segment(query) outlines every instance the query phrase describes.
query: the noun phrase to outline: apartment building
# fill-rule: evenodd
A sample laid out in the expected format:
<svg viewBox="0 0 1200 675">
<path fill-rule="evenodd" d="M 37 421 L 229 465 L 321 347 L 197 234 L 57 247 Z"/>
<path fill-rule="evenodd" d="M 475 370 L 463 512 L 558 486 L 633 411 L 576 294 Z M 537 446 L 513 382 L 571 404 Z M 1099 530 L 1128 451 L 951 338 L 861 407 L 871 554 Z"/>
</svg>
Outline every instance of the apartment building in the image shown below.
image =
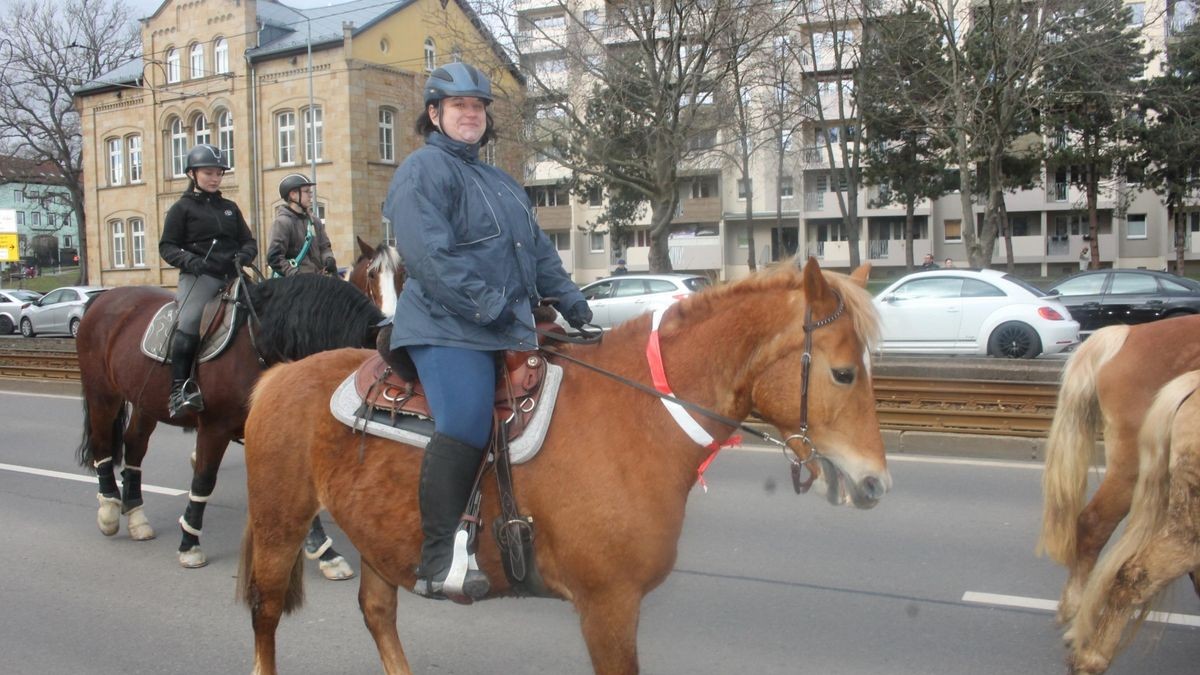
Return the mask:
<svg viewBox="0 0 1200 675">
<path fill-rule="evenodd" d="M 21 262 L 45 266 L 74 263 L 78 244 L 79 224 L 64 177 L 54 165 L 10 156 L 0 156 L 0 264 Z"/>
<path fill-rule="evenodd" d="M 754 211 L 748 219 L 745 210 L 746 188 L 737 169 L 728 162 L 703 168 L 681 167 L 679 207 L 670 241 L 670 256 L 675 270 L 707 273 L 723 280 L 747 275 L 751 231 L 758 264 L 784 259 L 798 252 L 817 257 L 827 267 L 847 269 L 851 258 L 840 205 L 848 193 L 836 168 L 846 165 L 837 144 L 841 137 L 857 143 L 857 131 L 846 107 L 838 108 L 836 91 L 847 87 L 856 61 L 840 53 L 853 54 L 863 32 L 858 21 L 827 14 L 824 0 L 810 0 L 792 35 L 800 45 L 803 88 L 822 108 L 808 110 L 806 120 L 786 146 L 782 173 L 775 153 L 766 150 L 754 158 L 750 182 Z M 1077 270 L 1082 249 L 1098 245 L 1102 266 L 1164 269 L 1176 254 L 1166 212 L 1159 196 L 1126 181 L 1105 186 L 1099 201 L 1100 232 L 1097 243 L 1088 241 L 1084 193 L 1071 183 L 1071 167 L 1045 166 L 1039 187 L 1005 195 L 1015 265 L 1027 276 L 1055 277 Z M 599 195 L 579 200 L 558 187 L 569 173 L 544 157 L 534 155 L 526 164 L 525 181 L 538 206 L 540 223 L 559 243 L 566 266 L 581 283 L 606 274 L 618 258 L 626 258 L 630 270 L 647 270 L 649 245 L 645 229 L 636 231 L 632 246 L 618 251 L 602 228 L 587 232 L 586 223 L 594 222 L 602 204 Z M 544 69 L 542 74 L 577 83 L 555 49 L 555 32 L 605 26 L 605 15 L 622 4 L 567 0 L 514 0 L 525 33 L 523 67 Z M 904 211 L 899 205 L 877 206 L 878 186 L 862 185 L 857 196 L 860 260 L 872 263 L 875 277 L 899 276 L 905 272 Z M 927 252 L 965 264 L 967 258 L 962 239 L 964 216 L 958 193 L 953 193 L 917 204 L 913 259 L 919 262 Z M 1131 21 L 1141 26 L 1147 47 L 1161 54 L 1147 69 L 1147 76 L 1158 74 L 1167 38 L 1195 19 L 1194 4 L 1189 0 L 1174 0 L 1170 16 L 1163 0 L 1130 1 Z M 1188 206 L 1187 261 L 1200 260 L 1200 203 Z M 993 267 L 1006 264 L 1006 246 L 1001 238 L 994 249 Z M 967 219 L 981 219 L 984 205 L 978 202 Z"/>
<path fill-rule="evenodd" d="M 356 236 L 374 245 L 392 236 L 380 210 L 397 163 L 424 142 L 411 129 L 421 111 L 423 81 L 435 67 L 454 60 L 467 60 L 489 72 L 505 96 L 492 107 L 500 126 L 517 124 L 521 88 L 518 76 L 466 4 L 455 0 L 357 0 L 304 11 L 273 0 L 165 0 L 152 15 L 141 19 L 143 55 L 75 91 L 82 122 L 84 176 L 90 283 L 108 286 L 140 284 L 174 286 L 177 272 L 158 257 L 157 246 L 165 213 L 189 185 L 183 168 L 188 149 L 199 143 L 217 144 L 229 166 L 221 192 L 239 204 L 260 244 L 260 266 L 279 197 L 277 183 L 290 172 L 304 172 L 318 180 L 316 209 L 325 220 L 338 263 L 350 265 L 357 254 Z M 522 149 L 504 140 L 485 149 L 485 158 L 519 176 Z"/>
</svg>

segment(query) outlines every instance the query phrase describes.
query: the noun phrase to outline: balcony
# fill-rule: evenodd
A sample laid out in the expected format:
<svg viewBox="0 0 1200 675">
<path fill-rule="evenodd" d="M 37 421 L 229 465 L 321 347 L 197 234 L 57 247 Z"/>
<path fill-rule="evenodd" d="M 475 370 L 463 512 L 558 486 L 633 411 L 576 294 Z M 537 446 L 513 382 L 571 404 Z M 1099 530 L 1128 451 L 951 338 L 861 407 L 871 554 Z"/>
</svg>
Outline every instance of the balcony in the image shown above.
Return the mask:
<svg viewBox="0 0 1200 675">
<path fill-rule="evenodd" d="M 673 270 L 720 270 L 723 266 L 721 251 L 721 237 L 711 236 L 689 238 L 675 237 L 669 238 L 668 253 Z M 625 252 L 625 258 L 630 269 L 644 270 L 648 269 L 649 247 L 628 247 Z"/>
<path fill-rule="evenodd" d="M 722 219 L 723 212 L 720 198 L 710 197 L 708 198 L 689 198 L 680 200 L 677 207 L 675 222 L 687 223 L 694 222 L 716 222 Z"/>
<path fill-rule="evenodd" d="M 542 229 L 549 230 L 556 230 L 569 229 L 572 223 L 572 210 L 570 206 L 541 206 L 536 208 L 536 215 L 538 224 Z"/>
</svg>

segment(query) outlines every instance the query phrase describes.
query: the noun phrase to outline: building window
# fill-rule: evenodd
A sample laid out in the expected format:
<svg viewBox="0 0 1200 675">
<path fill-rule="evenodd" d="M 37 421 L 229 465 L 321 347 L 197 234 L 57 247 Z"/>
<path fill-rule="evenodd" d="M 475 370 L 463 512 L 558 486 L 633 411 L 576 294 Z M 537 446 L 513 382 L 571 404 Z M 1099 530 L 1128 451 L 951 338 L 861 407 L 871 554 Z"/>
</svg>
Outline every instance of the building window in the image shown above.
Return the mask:
<svg viewBox="0 0 1200 675">
<path fill-rule="evenodd" d="M 193 129 L 194 145 L 205 144 L 211 144 L 212 130 L 207 117 L 202 113 L 197 113 L 193 118 L 192 125 Z"/>
<path fill-rule="evenodd" d="M 780 194 L 781 198 L 788 199 L 794 196 L 793 176 L 783 176 L 780 180 Z"/>
<path fill-rule="evenodd" d="M 595 253 L 600 253 L 604 252 L 605 248 L 604 234 L 599 232 L 591 232 L 589 239 L 590 252 Z"/>
<path fill-rule="evenodd" d="M 1127 5 L 1130 12 L 1130 16 L 1129 25 L 1134 26 L 1140 26 L 1144 24 L 1145 3 L 1132 3 Z"/>
<path fill-rule="evenodd" d="M 230 72 L 228 54 L 229 56 L 228 41 L 224 38 L 217 38 L 214 45 L 214 73 L 221 74 Z"/>
<path fill-rule="evenodd" d="M 379 151 L 381 160 L 387 162 L 393 162 L 395 158 L 394 149 L 395 111 L 387 108 L 380 108 L 379 113 Z"/>
<path fill-rule="evenodd" d="M 948 219 L 944 221 L 944 230 L 945 234 L 944 239 L 945 242 L 956 242 L 961 241 L 961 219 Z"/>
<path fill-rule="evenodd" d="M 296 163 L 296 117 L 294 111 L 285 111 L 277 114 L 276 118 L 278 158 L 279 165 L 288 165 Z"/>
<path fill-rule="evenodd" d="M 119 185 L 123 183 L 123 176 L 124 154 L 123 142 L 121 138 L 113 138 L 107 140 L 108 156 L 108 182 L 110 186 Z"/>
<path fill-rule="evenodd" d="M 570 251 L 570 231 L 552 231 L 546 233 L 549 239 L 554 243 L 556 250 L 561 251 Z"/>
<path fill-rule="evenodd" d="M 43 214 L 39 211 L 34 211 L 30 213 L 30 225 L 31 229 L 40 229 L 42 222 L 41 215 Z"/>
<path fill-rule="evenodd" d="M 129 172 L 129 181 L 132 183 L 139 183 L 143 181 L 142 170 L 142 139 L 141 135 L 132 135 L 126 138 L 127 144 Z"/>
<path fill-rule="evenodd" d="M 323 111 L 321 106 L 304 109 L 305 133 L 305 141 L 306 161 L 321 161 L 323 157 Z"/>
<path fill-rule="evenodd" d="M 202 43 L 196 43 L 191 46 L 189 53 L 189 73 L 191 79 L 196 79 L 204 76 L 204 48 Z"/>
<path fill-rule="evenodd" d="M 16 211 L 16 223 L 19 228 L 25 225 L 25 211 Z"/>
<path fill-rule="evenodd" d="M 181 177 L 185 175 L 186 162 L 186 158 L 188 150 L 188 142 L 187 135 L 180 118 L 174 117 L 171 122 L 170 128 L 171 140 L 170 146 L 171 152 L 172 177 Z"/>
<path fill-rule="evenodd" d="M 227 110 L 220 110 L 217 115 L 218 147 L 222 155 L 222 159 L 230 171 L 235 167 L 234 138 L 234 124 L 231 111 Z"/>
<path fill-rule="evenodd" d="M 129 223 L 131 235 L 132 253 L 132 262 L 134 267 L 145 267 L 146 239 L 145 222 L 141 219 L 131 219 Z"/>
<path fill-rule="evenodd" d="M 24 193 L 22 189 L 14 189 L 14 202 L 18 204 L 22 204 L 25 202 Z"/>
<path fill-rule="evenodd" d="M 111 242 L 111 262 L 113 267 L 121 268 L 126 266 L 126 238 L 124 222 L 119 220 L 109 222 Z"/>
<path fill-rule="evenodd" d="M 745 200 L 752 189 L 752 179 L 738 179 L 737 184 L 737 195 L 739 200 Z"/>
<path fill-rule="evenodd" d="M 181 72 L 180 55 L 178 50 L 174 48 L 170 48 L 166 54 L 166 74 L 168 83 L 176 83 L 180 81 L 181 77 Z"/>
<path fill-rule="evenodd" d="M 427 37 L 424 42 L 424 50 L 425 70 L 428 72 L 432 72 L 436 66 L 436 47 L 433 39 Z"/>
<path fill-rule="evenodd" d="M 1127 220 L 1127 239 L 1143 239 L 1147 238 L 1146 214 L 1129 214 Z"/>
</svg>

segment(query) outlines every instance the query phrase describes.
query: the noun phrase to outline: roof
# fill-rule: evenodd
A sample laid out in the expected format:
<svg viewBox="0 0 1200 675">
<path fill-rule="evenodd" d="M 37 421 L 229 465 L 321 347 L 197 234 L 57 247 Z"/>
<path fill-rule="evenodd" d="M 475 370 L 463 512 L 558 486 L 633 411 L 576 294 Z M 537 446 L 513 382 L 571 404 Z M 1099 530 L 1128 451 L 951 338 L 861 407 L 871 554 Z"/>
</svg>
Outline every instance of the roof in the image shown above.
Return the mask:
<svg viewBox="0 0 1200 675">
<path fill-rule="evenodd" d="M 66 183 L 66 179 L 59 170 L 57 166 L 51 162 L 41 162 L 34 160 L 10 156 L 0 156 L 0 183 L 19 183 L 52 184 L 62 185 Z"/>
<path fill-rule="evenodd" d="M 261 1 L 257 3 L 258 20 L 263 26 L 260 46 L 246 50 L 251 60 L 259 60 L 267 56 L 299 50 L 307 50 L 310 40 L 313 47 L 335 42 L 340 43 L 343 38 L 343 24 L 350 23 L 354 26 L 352 34 L 356 35 L 380 21 L 412 4 L 416 0 L 403 0 L 393 3 L 382 3 L 378 0 L 354 0 L 348 2 L 304 10 L 291 8 L 273 1 Z"/>
<path fill-rule="evenodd" d="M 73 90 L 76 95 L 103 91 L 109 89 L 118 88 L 123 85 L 132 85 L 136 86 L 143 77 L 143 63 L 142 58 L 138 56 L 112 70 L 105 73 Z"/>
</svg>

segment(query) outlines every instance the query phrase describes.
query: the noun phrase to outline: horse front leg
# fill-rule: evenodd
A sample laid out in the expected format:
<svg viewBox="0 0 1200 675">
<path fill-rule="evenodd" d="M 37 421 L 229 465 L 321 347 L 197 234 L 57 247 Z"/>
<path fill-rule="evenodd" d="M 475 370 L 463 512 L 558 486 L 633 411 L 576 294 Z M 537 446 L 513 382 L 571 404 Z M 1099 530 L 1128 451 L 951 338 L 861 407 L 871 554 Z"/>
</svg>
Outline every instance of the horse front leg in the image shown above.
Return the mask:
<svg viewBox="0 0 1200 675">
<path fill-rule="evenodd" d="M 411 675 L 411 671 L 398 635 L 396 625 L 397 587 L 381 575 L 365 561 L 362 561 L 362 573 L 358 598 L 364 621 L 376 643 L 385 672 L 389 675 Z"/>
<path fill-rule="evenodd" d="M 355 577 L 355 572 L 348 562 L 332 546 L 332 539 L 325 533 L 319 514 L 313 518 L 309 532 L 305 540 L 304 548 L 306 557 L 310 560 L 317 560 L 320 571 L 327 580 L 345 580 Z"/>
<path fill-rule="evenodd" d="M 633 588 L 606 588 L 595 593 L 576 598 L 575 604 L 580 614 L 581 628 L 596 675 L 636 675 L 639 671 L 637 652 L 637 630 L 643 593 Z"/>
<path fill-rule="evenodd" d="M 205 507 L 215 487 L 219 467 L 230 439 L 207 430 L 202 425 L 198 430 L 195 456 L 194 471 L 187 508 L 179 521 L 181 529 L 181 541 L 178 555 L 180 566 L 187 568 L 199 568 L 208 564 L 207 558 L 200 546 L 200 537 L 202 532 Z"/>
<path fill-rule="evenodd" d="M 127 528 L 131 539 L 142 541 L 154 539 L 155 533 L 145 514 L 141 488 L 142 482 L 142 473 L 141 466 L 147 451 L 149 439 L 157 424 L 156 420 L 135 408 L 124 434 L 125 466 L 122 472 L 122 487 L 121 512 L 127 517 Z"/>
</svg>

